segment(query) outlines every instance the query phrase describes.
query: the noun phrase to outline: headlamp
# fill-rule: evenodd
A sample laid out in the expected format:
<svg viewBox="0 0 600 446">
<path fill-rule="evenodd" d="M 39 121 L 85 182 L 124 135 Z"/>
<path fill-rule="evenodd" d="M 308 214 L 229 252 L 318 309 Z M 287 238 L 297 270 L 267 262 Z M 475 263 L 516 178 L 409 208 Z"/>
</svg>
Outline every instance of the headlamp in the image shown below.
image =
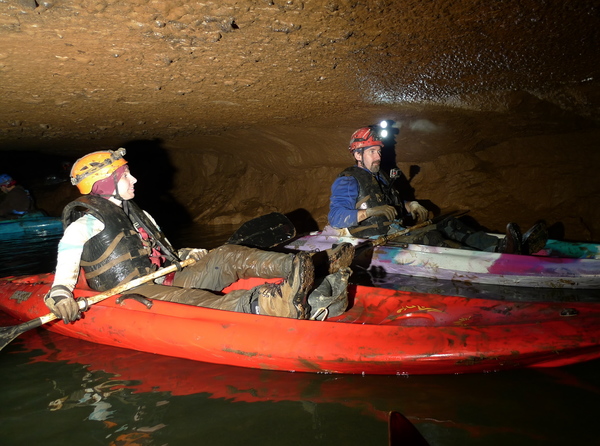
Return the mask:
<svg viewBox="0 0 600 446">
<path fill-rule="evenodd" d="M 382 121 L 377 125 L 371 127 L 372 138 L 375 140 L 382 141 L 386 139 L 390 134 L 388 127 L 391 125 L 386 120 Z"/>
</svg>

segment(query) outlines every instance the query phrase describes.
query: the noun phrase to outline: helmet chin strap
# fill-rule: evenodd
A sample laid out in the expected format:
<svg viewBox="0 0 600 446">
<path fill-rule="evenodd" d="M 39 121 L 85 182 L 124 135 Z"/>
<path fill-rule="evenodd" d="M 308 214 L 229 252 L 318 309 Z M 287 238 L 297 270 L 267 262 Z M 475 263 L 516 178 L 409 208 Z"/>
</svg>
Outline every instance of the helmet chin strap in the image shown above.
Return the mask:
<svg viewBox="0 0 600 446">
<path fill-rule="evenodd" d="M 115 172 L 114 174 L 113 172 L 113 177 L 115 186 L 115 190 L 112 196 L 111 197 L 116 199 L 120 201 L 121 205 L 122 208 L 126 215 L 130 215 L 130 209 L 128 201 L 121 197 L 118 191 L 118 183 Z"/>
</svg>

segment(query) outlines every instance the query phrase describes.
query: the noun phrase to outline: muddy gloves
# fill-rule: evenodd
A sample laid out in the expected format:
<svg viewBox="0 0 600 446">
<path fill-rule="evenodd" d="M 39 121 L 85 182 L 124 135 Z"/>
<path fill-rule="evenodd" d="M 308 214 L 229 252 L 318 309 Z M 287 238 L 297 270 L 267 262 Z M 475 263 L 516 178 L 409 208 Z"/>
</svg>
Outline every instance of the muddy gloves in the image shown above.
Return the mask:
<svg viewBox="0 0 600 446">
<path fill-rule="evenodd" d="M 392 221 L 396 218 L 397 212 L 395 208 L 389 205 L 383 205 L 375 207 L 366 209 L 366 217 L 368 218 L 374 216 L 384 216 L 387 220 Z"/>
<path fill-rule="evenodd" d="M 185 260 L 189 258 L 192 258 L 197 261 L 204 257 L 208 252 L 206 249 L 188 248 L 183 248 L 178 251 L 178 256 L 181 261 Z"/>
<path fill-rule="evenodd" d="M 55 316 L 63 320 L 65 324 L 76 321 L 81 318 L 81 311 L 71 291 L 62 285 L 57 285 L 52 288 L 48 294 L 43 298 L 46 305 Z"/>
<path fill-rule="evenodd" d="M 416 201 L 412 201 L 407 204 L 406 207 L 409 212 L 414 220 L 418 222 L 423 222 L 427 220 L 430 212 Z"/>
</svg>

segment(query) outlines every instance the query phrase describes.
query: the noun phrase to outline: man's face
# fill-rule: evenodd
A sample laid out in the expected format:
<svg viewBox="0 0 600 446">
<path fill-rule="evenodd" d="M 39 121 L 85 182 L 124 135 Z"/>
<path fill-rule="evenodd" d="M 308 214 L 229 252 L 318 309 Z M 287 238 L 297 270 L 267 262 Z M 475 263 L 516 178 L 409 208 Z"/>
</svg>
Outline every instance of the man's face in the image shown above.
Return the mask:
<svg viewBox="0 0 600 446">
<path fill-rule="evenodd" d="M 373 173 L 378 173 L 380 169 L 381 155 L 381 148 L 378 146 L 372 146 L 365 149 L 360 153 L 355 152 L 355 158 L 357 159 L 359 167 L 363 167 Z"/>
</svg>

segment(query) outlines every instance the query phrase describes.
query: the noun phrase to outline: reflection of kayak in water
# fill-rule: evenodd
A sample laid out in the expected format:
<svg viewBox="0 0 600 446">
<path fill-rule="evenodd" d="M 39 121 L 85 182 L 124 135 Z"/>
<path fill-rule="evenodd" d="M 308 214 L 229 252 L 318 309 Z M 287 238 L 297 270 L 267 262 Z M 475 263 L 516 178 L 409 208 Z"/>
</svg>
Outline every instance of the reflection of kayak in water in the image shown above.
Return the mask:
<svg viewBox="0 0 600 446">
<path fill-rule="evenodd" d="M 0 240 L 5 239 L 11 239 L 25 237 L 32 237 L 49 238 L 47 237 L 59 238 L 63 232 L 63 227 L 61 219 L 56 217 L 50 217 L 41 212 L 32 212 L 18 218 L 6 220 L 0 220 Z"/>
<path fill-rule="evenodd" d="M 398 411 L 405 415 L 432 444 L 489 444 L 509 435 L 519 444 L 537 444 L 575 438 L 577 444 L 591 444 L 595 434 L 592 428 L 575 432 L 556 424 L 549 426 L 546 420 L 575 401 L 570 410 L 560 416 L 563 426 L 571 426 L 582 420 L 590 419 L 599 389 L 593 377 L 597 375 L 599 362 L 569 368 L 528 370 L 496 374 L 426 376 L 374 376 L 291 373 L 248 369 L 197 362 L 94 344 L 43 330 L 32 330 L 22 335 L 3 351 L 4 355 L 18 355 L 19 364 L 25 360 L 29 362 L 19 367 L 36 390 L 41 383 L 52 390 L 48 380 L 58 380 L 60 389 L 67 389 L 71 392 L 101 386 L 97 393 L 108 394 L 107 401 L 122 412 L 111 419 L 121 424 L 129 420 L 129 407 L 135 412 L 136 403 L 123 406 L 124 399 L 154 407 L 153 402 L 170 402 L 171 410 L 178 413 L 193 404 L 194 411 L 208 399 L 223 402 L 219 407 L 225 414 L 236 413 L 251 418 L 262 411 L 283 412 L 281 419 L 296 423 L 297 419 L 289 414 L 290 409 L 299 410 L 297 406 L 272 404 L 283 402 L 299 402 L 308 408 L 314 407 L 318 414 L 359 414 L 378 420 L 379 443 L 367 442 L 363 444 L 384 444 L 385 424 L 389 411 Z M 136 425 L 151 426 L 165 419 L 146 419 Z M 63 396 L 61 390 L 47 394 L 47 402 Z M 10 325 L 16 321 L 1 320 L 0 325 Z M 188 417 L 180 423 L 185 428 L 190 422 Z M 6 366 L 16 363 L 14 359 L 7 359 Z M 311 444 L 300 442 L 290 440 L 288 444 Z M 254 407 L 246 403 L 266 404 Z M 5 374 L 11 378 L 16 370 Z M 79 423 L 80 412 L 73 423 Z M 87 409 L 91 413 L 98 405 Z M 51 366 L 37 363 L 55 363 Z"/>
<path fill-rule="evenodd" d="M 311 374 L 294 374 L 243 369 L 234 367 L 198 363 L 180 359 L 135 352 L 125 355 L 120 355 L 121 350 L 106 346 L 100 346 L 41 330 L 24 335 L 18 353 L 31 352 L 30 363 L 51 362 L 65 362 L 71 364 L 84 364 L 88 372 L 84 374 L 76 392 L 48 402 L 49 411 L 66 410 L 83 407 L 91 408 L 87 420 L 112 422 L 115 409 L 112 404 L 114 400 L 124 400 L 130 392 L 155 394 L 164 404 L 168 403 L 168 396 L 159 397 L 160 393 L 176 396 L 199 394 L 207 394 L 216 399 L 222 399 L 232 402 L 256 403 L 310 400 L 310 404 L 342 404 L 361 409 L 377 419 L 384 421 L 385 408 L 380 410 L 364 400 L 365 391 L 374 401 L 389 399 L 389 390 L 382 394 L 382 386 L 376 381 L 353 375 L 339 377 Z M 390 445 L 427 446 L 426 442 L 413 424 L 399 412 L 388 410 L 387 417 Z M 146 432 L 163 428 L 165 424 L 140 429 Z M 128 437 L 136 438 L 141 434 L 129 433 Z M 409 383 L 402 383 L 405 392 Z M 7 325 L 15 321 L 1 321 Z M 389 377 L 397 381 L 403 378 Z"/>
<path fill-rule="evenodd" d="M 349 289 L 350 308 L 340 316 L 321 321 L 299 320 L 223 311 L 154 300 L 150 309 L 134 300 L 125 300 L 121 305 L 112 297 L 93 305 L 80 321 L 68 325 L 56 320 L 45 325 L 50 330 L 87 341 L 199 361 L 261 369 L 329 373 L 406 375 L 486 372 L 528 367 L 557 367 L 600 357 L 600 308 L 592 303 L 552 303 L 508 302 L 435 295 L 353 285 Z M 49 290 L 54 276 L 47 274 L 25 277 L 0 279 L 0 309 L 22 321 L 28 321 L 48 313 L 42 298 Z M 266 280 L 254 279 L 236 283 L 223 292 L 238 288 L 248 289 Z M 81 279 L 75 292 L 77 298 L 98 294 L 86 287 Z"/>
<path fill-rule="evenodd" d="M 391 242 L 371 249 L 356 250 L 363 253 L 357 259 L 358 264 L 366 268 L 380 269 L 388 274 L 393 274 L 469 283 L 479 283 L 523 287 L 564 288 L 581 288 L 596 289 L 600 288 L 600 244 L 571 242 L 548 240 L 544 248 L 533 255 L 523 255 L 507 254 L 453 248 Z M 299 238 L 287 244 L 286 248 L 296 250 L 323 251 L 335 244 L 349 242 L 359 246 L 369 245 L 365 239 L 328 235 L 317 232 Z"/>
</svg>

